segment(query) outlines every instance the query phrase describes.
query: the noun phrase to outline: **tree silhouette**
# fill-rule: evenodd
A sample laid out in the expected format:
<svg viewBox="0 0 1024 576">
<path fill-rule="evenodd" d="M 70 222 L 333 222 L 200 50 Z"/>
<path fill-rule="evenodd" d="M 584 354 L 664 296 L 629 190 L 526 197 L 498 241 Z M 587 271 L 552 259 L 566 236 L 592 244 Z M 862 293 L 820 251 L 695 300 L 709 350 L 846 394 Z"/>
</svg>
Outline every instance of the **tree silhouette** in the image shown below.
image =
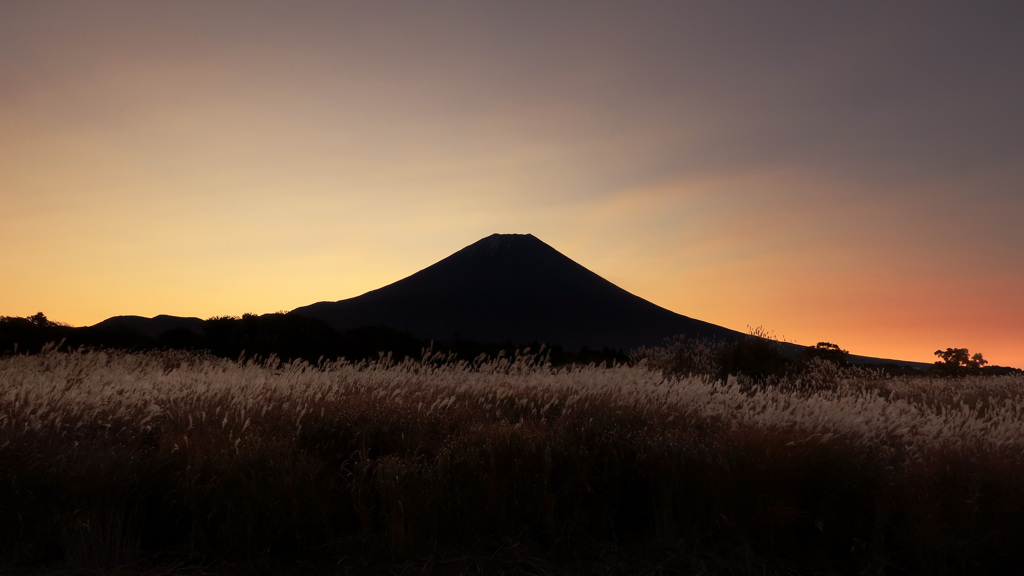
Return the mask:
<svg viewBox="0 0 1024 576">
<path fill-rule="evenodd" d="M 818 342 L 814 347 L 805 347 L 803 354 L 806 359 L 817 358 L 835 363 L 842 366 L 847 364 L 848 351 L 840 348 L 838 345 L 828 342 Z"/>
<path fill-rule="evenodd" d="M 981 353 L 970 354 L 968 348 L 948 348 L 944 350 L 937 350 L 933 353 L 941 359 L 935 362 L 935 369 L 941 373 L 951 375 L 956 375 L 979 372 L 982 366 L 988 364 L 988 361 L 984 359 Z"/>
<path fill-rule="evenodd" d="M 61 322 L 50 321 L 43 312 L 39 312 L 26 318 L 30 323 L 40 328 L 61 327 L 68 327 L 68 324 Z"/>
<path fill-rule="evenodd" d="M 39 351 L 48 343 L 55 343 L 62 342 L 72 347 L 83 344 L 74 338 L 74 330 L 64 323 L 49 320 L 41 311 L 33 315 L 25 317 L 14 317 L 0 316 L 0 354 L 21 353 L 34 353 Z"/>
</svg>

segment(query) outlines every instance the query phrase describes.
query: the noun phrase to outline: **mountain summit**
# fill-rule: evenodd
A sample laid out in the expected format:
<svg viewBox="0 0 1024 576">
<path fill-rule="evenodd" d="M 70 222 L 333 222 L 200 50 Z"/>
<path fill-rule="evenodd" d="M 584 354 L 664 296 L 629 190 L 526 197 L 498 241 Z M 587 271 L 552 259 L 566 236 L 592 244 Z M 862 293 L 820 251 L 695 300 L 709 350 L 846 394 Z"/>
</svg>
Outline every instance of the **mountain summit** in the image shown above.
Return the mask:
<svg viewBox="0 0 1024 576">
<path fill-rule="evenodd" d="M 677 334 L 718 337 L 737 335 L 734 331 L 674 313 L 623 290 L 529 234 L 494 234 L 478 241 L 427 268 L 397 282 L 354 298 L 333 302 L 321 302 L 292 310 L 293 314 L 319 319 L 342 331 L 361 326 L 381 326 L 409 332 L 420 338 L 447 340 L 460 338 L 485 342 L 543 342 L 574 351 L 585 345 L 594 348 L 629 348 L 660 343 L 664 337 Z"/>
</svg>

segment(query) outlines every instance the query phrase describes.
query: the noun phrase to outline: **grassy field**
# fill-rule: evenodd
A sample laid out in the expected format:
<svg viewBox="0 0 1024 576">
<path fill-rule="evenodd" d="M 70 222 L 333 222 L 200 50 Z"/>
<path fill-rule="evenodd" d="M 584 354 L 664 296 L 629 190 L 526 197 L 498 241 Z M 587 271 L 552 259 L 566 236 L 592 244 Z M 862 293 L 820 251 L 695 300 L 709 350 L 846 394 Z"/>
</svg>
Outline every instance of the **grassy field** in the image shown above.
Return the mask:
<svg viewBox="0 0 1024 576">
<path fill-rule="evenodd" d="M 421 361 L 282 363 L 276 359 L 232 361 L 188 353 L 50 352 L 0 358 L 0 572 L 226 573 L 785 574 L 1008 573 L 1024 565 L 1024 383 L 1021 377 L 891 378 L 868 374 L 850 375 L 827 365 L 797 378 L 762 383 L 697 375 L 670 377 L 644 366 L 553 368 L 532 354 L 459 362 L 428 355 Z"/>
</svg>

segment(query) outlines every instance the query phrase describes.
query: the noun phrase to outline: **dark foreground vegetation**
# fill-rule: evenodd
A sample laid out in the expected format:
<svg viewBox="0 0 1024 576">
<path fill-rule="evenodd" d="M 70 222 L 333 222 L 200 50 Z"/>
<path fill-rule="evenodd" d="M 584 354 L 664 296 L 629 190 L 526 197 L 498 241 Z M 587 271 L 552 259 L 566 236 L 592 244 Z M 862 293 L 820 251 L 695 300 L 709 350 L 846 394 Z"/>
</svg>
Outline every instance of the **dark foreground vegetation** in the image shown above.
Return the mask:
<svg viewBox="0 0 1024 576">
<path fill-rule="evenodd" d="M 29 317 L 0 317 L 0 355 L 19 353 L 37 353 L 49 344 L 61 342 L 61 348 L 73 350 L 78 348 L 117 349 L 132 351 L 179 350 L 208 353 L 218 357 L 236 359 L 241 355 L 267 357 L 272 354 L 285 361 L 302 360 L 312 363 L 343 358 L 351 361 L 376 360 L 385 352 L 396 359 L 419 358 L 424 348 L 465 359 L 472 359 L 482 354 L 496 356 L 500 353 L 509 354 L 526 347 L 538 350 L 541 342 L 506 342 L 486 343 L 463 339 L 456 334 L 449 340 L 423 340 L 410 333 L 384 327 L 362 326 L 340 333 L 322 321 L 291 313 L 245 314 L 241 317 L 219 316 L 202 321 L 195 319 L 199 327 L 176 327 L 152 333 L 127 323 L 88 327 L 73 327 L 49 319 L 41 312 Z M 600 363 L 624 363 L 630 358 L 624 350 L 603 347 L 568 351 L 556 345 L 547 347 L 550 360 L 554 365 Z"/>
<path fill-rule="evenodd" d="M 37 353 L 48 345 L 59 342 L 62 349 L 121 349 L 135 352 L 169 350 L 199 352 L 230 359 L 273 355 L 285 361 L 302 360 L 315 364 L 325 360 L 347 359 L 351 361 L 376 360 L 386 353 L 396 360 L 419 358 L 424 349 L 469 361 L 483 354 L 493 357 L 527 348 L 537 350 L 544 344 L 548 361 L 555 366 L 592 363 L 609 365 L 635 362 L 641 358 L 670 375 L 707 374 L 723 379 L 739 373 L 754 379 L 793 378 L 817 370 L 817 365 L 824 361 L 845 369 L 851 364 L 892 375 L 932 375 L 949 376 L 1021 374 L 1019 369 L 989 365 L 979 353 L 971 357 L 967 349 L 951 348 L 934 352 L 941 359 L 930 365 L 860 358 L 855 361 L 846 350 L 826 341 L 807 348 L 777 341 L 772 334 L 760 327 L 749 329 L 749 335 L 719 340 L 679 336 L 668 339 L 660 346 L 629 351 L 605 347 L 565 350 L 561 346 L 538 342 L 479 342 L 460 338 L 456 333 L 450 340 L 423 340 L 410 333 L 383 327 L 363 326 L 340 333 L 322 321 L 291 313 L 214 317 L 206 320 L 163 317 L 163 322 L 137 317 L 135 322 L 107 322 L 91 327 L 74 327 L 50 320 L 41 312 L 29 317 L 0 317 L 0 354 Z M 161 324 L 184 324 L 162 330 Z"/>
<path fill-rule="evenodd" d="M 459 361 L 436 355 L 410 361 L 283 363 L 276 358 L 237 361 L 183 352 L 50 351 L 0 358 L 0 572 L 199 574 L 233 573 L 566 574 L 1005 574 L 1024 566 L 1024 482 L 1024 400 L 1020 377 L 916 379 L 855 376 L 828 362 L 802 377 L 768 382 L 747 377 L 671 376 L 645 366 L 554 368 L 535 355 Z"/>
</svg>

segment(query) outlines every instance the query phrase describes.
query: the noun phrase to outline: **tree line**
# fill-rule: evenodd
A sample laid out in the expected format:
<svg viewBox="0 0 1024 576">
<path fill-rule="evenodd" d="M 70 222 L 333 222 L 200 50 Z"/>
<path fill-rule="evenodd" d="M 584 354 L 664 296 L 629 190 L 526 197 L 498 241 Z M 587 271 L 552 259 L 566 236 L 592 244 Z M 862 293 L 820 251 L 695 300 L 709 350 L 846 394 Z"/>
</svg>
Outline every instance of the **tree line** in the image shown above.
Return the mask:
<svg viewBox="0 0 1024 576">
<path fill-rule="evenodd" d="M 126 327 L 77 327 L 51 320 L 40 312 L 28 317 L 0 316 L 0 354 L 37 353 L 49 344 L 57 343 L 69 349 L 88 348 L 114 348 L 132 350 L 174 349 L 200 351 L 221 357 L 232 358 L 275 355 L 285 361 L 300 359 L 313 363 L 341 358 L 355 361 L 372 360 L 389 353 L 394 359 L 420 358 L 426 349 L 469 360 L 484 355 L 511 354 L 528 348 L 536 353 L 543 347 L 540 342 L 510 342 L 488 343 L 464 339 L 455 334 L 450 340 L 424 340 L 409 332 L 376 326 L 363 326 L 340 332 L 323 321 L 291 313 L 245 314 L 240 317 L 216 316 L 203 321 L 199 330 L 176 326 L 153 337 Z M 720 378 L 740 374 L 759 379 L 793 376 L 821 371 L 823 365 L 845 368 L 850 366 L 848 351 L 831 342 L 822 342 L 802 348 L 780 342 L 764 329 L 758 327 L 743 337 L 726 340 L 695 339 L 679 336 L 666 340 L 664 346 L 627 352 L 621 349 L 586 347 L 570 352 L 557 345 L 544 345 L 545 354 L 553 365 L 630 363 L 644 358 L 670 374 L 708 373 Z M 990 365 L 980 352 L 971 354 L 967 348 L 950 348 L 934 352 L 939 359 L 930 369 L 930 374 L 954 377 L 978 374 L 997 375 L 1021 372 L 1017 369 Z M 919 374 L 918 370 L 894 364 L 872 366 L 891 374 Z"/>
<path fill-rule="evenodd" d="M 46 346 L 58 343 L 63 348 L 115 348 L 136 351 L 167 349 L 190 350 L 227 358 L 276 356 L 285 361 L 301 359 L 315 364 L 322 360 L 348 359 L 354 361 L 373 360 L 389 353 L 393 359 L 421 358 L 426 349 L 463 359 L 471 360 L 481 355 L 513 354 L 528 348 L 535 353 L 542 349 L 541 342 L 480 342 L 455 336 L 448 340 L 424 340 L 411 333 L 378 326 L 363 326 L 339 332 L 323 321 L 291 313 L 251 314 L 212 317 L 203 321 L 198 331 L 185 327 L 174 327 L 152 337 L 126 327 L 71 327 L 64 323 L 51 321 L 42 312 L 28 317 L 0 317 L 0 354 L 37 353 Z M 576 363 L 612 364 L 628 362 L 630 356 L 622 349 L 585 347 L 571 352 L 557 345 L 544 346 L 544 352 L 553 365 Z"/>
</svg>

